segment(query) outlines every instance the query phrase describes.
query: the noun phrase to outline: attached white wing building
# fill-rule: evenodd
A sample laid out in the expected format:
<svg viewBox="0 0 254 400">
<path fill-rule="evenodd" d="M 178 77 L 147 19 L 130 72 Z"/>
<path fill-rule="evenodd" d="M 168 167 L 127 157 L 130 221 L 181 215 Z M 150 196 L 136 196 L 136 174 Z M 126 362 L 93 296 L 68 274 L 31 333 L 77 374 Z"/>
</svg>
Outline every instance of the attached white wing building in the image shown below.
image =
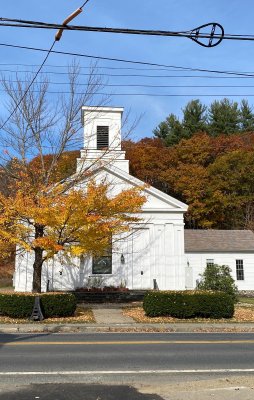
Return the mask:
<svg viewBox="0 0 254 400">
<path fill-rule="evenodd" d="M 196 287 L 197 282 L 207 265 L 216 264 L 229 266 L 231 270 L 231 274 L 239 290 L 244 291 L 254 291 L 254 233 L 249 230 L 189 230 L 185 229 L 185 244 L 186 268 L 185 285 L 187 289 L 192 289 Z"/>
</svg>

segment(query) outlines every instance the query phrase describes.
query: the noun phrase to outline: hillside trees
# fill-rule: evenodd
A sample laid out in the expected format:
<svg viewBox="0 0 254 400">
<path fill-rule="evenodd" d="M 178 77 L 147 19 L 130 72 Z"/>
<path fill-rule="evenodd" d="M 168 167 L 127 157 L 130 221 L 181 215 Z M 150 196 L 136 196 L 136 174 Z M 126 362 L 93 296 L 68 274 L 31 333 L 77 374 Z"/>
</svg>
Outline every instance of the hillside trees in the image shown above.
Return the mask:
<svg viewBox="0 0 254 400">
<path fill-rule="evenodd" d="M 1 168 L 6 178 L 7 190 L 0 193 L 0 253 L 17 246 L 18 250 L 31 252 L 34 256 L 33 271 L 33 291 L 41 292 L 41 275 L 43 262 L 60 252 L 64 255 L 101 254 L 108 246 L 112 235 L 127 231 L 132 223 L 138 220 L 132 213 L 138 213 L 145 200 L 141 188 L 131 188 L 109 196 L 110 188 L 107 182 L 96 183 L 92 170 L 88 168 L 81 168 L 80 172 L 68 177 L 70 171 L 75 172 L 74 159 L 75 153 L 66 153 L 66 151 L 82 145 L 83 141 L 82 129 L 80 121 L 80 107 L 91 102 L 94 94 L 98 91 L 101 83 L 91 71 L 84 94 L 78 94 L 79 69 L 74 64 L 69 71 L 69 94 L 59 97 L 53 103 L 48 96 L 49 81 L 40 76 L 40 83 L 34 83 L 28 91 L 31 80 L 29 76 L 25 81 L 17 76 L 16 83 L 4 78 L 2 83 L 9 100 L 7 108 L 10 118 L 0 131 L 1 161 Z"/>
<path fill-rule="evenodd" d="M 254 217 L 254 151 L 246 152 L 246 149 L 238 149 L 223 155 L 217 158 L 214 163 L 208 167 L 209 183 L 209 191 L 206 199 L 208 215 L 211 215 L 212 219 L 224 229 L 244 228 L 253 229 Z"/>
<path fill-rule="evenodd" d="M 246 100 L 242 100 L 241 105 L 240 124 L 242 132 L 243 131 L 254 131 L 254 116 L 252 108 L 251 108 Z"/>
<path fill-rule="evenodd" d="M 184 130 L 182 124 L 179 120 L 174 114 L 170 114 L 166 119 L 166 120 L 161 122 L 153 131 L 154 135 L 159 138 L 163 140 L 166 145 L 169 146 L 173 145 L 177 143 L 183 138 L 184 138 Z"/>
<path fill-rule="evenodd" d="M 254 133 L 240 133 L 233 135 L 221 135 L 217 137 L 212 137 L 205 133 L 194 134 L 190 139 L 183 139 L 176 146 L 167 147 L 161 138 L 145 138 L 135 143 L 130 140 L 123 142 L 123 147 L 126 152 L 126 156 L 130 161 L 130 173 L 149 184 L 182 201 L 189 205 L 185 218 L 187 228 L 245 229 L 254 229 L 254 185 L 253 176 L 254 166 L 253 162 L 254 152 Z"/>
<path fill-rule="evenodd" d="M 254 155 L 253 134 L 243 135 L 234 135 L 234 141 L 227 136 L 212 138 L 206 134 L 194 135 L 190 140 L 183 140 L 176 146 L 168 151 L 177 152 L 177 161 L 165 169 L 162 177 L 173 190 L 176 196 L 189 205 L 189 209 L 186 218 L 187 226 L 194 228 L 244 229 L 253 229 L 253 209 L 254 189 L 253 172 L 254 168 L 253 159 Z"/>
<path fill-rule="evenodd" d="M 148 184 L 153 186 L 162 191 L 168 192 L 168 187 L 167 182 L 162 180 L 161 177 L 162 172 L 165 168 L 171 161 L 171 154 L 160 139 L 154 138 L 145 138 L 136 143 L 132 142 L 131 140 L 125 141 L 124 140 L 122 144 L 123 148 L 126 152 L 126 158 L 130 160 L 130 173 Z"/>
<path fill-rule="evenodd" d="M 169 194 L 188 204 L 189 208 L 185 217 L 187 228 L 245 229 L 254 229 L 254 182 L 253 177 L 254 165 L 253 161 L 254 153 L 254 134 L 250 133 L 230 135 L 221 135 L 217 137 L 212 137 L 205 133 L 193 135 L 190 139 L 183 139 L 176 145 L 167 148 L 162 139 L 144 139 L 137 143 L 129 142 L 127 155 L 130 160 L 131 173 Z"/>
<path fill-rule="evenodd" d="M 177 143 L 182 139 L 186 138 L 190 138 L 194 133 L 206 130 L 206 107 L 198 100 L 193 100 L 189 102 L 183 110 L 183 118 L 182 123 L 174 114 L 170 114 L 166 119 L 166 120 L 160 123 L 157 128 L 155 128 L 153 132 L 156 137 L 163 139 L 166 145 L 169 146 L 173 145 Z"/>
<path fill-rule="evenodd" d="M 191 100 L 186 106 L 183 110 L 183 120 L 182 122 L 185 133 L 185 137 L 187 138 L 191 137 L 194 133 L 201 132 L 206 130 L 207 119 L 206 114 L 207 107 L 203 105 L 202 104 L 199 100 Z"/>
<path fill-rule="evenodd" d="M 161 138 L 167 146 L 171 146 L 180 142 L 180 140 L 190 138 L 194 134 L 201 132 L 205 132 L 212 137 L 216 137 L 222 134 L 226 135 L 230 135 L 241 132 L 254 131 L 254 113 L 247 100 L 244 100 L 239 104 L 226 98 L 219 101 L 216 100 L 207 107 L 200 102 L 200 100 L 192 100 L 182 109 L 183 117 L 181 121 L 175 114 L 171 114 L 155 128 L 153 132 L 155 136 Z"/>
<path fill-rule="evenodd" d="M 208 131 L 211 136 L 218 136 L 221 134 L 229 135 L 240 131 L 240 117 L 242 117 L 241 112 L 238 107 L 238 102 L 232 102 L 228 99 L 224 99 L 220 101 L 215 100 L 211 105 L 208 112 L 208 128 L 207 126 Z"/>
</svg>

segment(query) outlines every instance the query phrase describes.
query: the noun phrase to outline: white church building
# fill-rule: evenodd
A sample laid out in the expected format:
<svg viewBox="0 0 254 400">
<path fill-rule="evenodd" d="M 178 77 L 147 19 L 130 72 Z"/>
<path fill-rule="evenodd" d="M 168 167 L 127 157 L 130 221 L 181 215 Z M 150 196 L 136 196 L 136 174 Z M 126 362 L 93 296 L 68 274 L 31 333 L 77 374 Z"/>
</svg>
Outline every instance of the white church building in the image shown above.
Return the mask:
<svg viewBox="0 0 254 400">
<path fill-rule="evenodd" d="M 53 290 L 70 290 L 94 285 L 101 286 L 123 286 L 130 289 L 146 289 L 175 290 L 194 289 L 200 273 L 204 271 L 205 266 L 210 262 L 221 264 L 229 262 L 235 278 L 240 284 L 242 290 L 251 290 L 254 285 L 254 234 L 249 231 L 227 231 L 231 232 L 245 232 L 241 235 L 241 241 L 238 235 L 234 244 L 229 238 L 231 246 L 226 247 L 216 250 L 216 244 L 209 245 L 209 233 L 205 241 L 207 245 L 202 248 L 200 240 L 204 234 L 200 231 L 199 237 L 192 236 L 190 231 L 184 230 L 184 214 L 187 210 L 187 205 L 151 186 L 144 189 L 147 200 L 143 207 L 140 223 L 132 227 L 132 231 L 117 239 L 117 245 L 113 247 L 111 253 L 103 257 L 81 257 L 68 262 L 59 256 L 44 264 L 42 274 L 42 291 Z M 99 107 L 84 107 L 82 109 L 82 119 L 84 127 L 84 146 L 77 161 L 77 172 L 94 165 L 94 176 L 97 181 L 106 179 L 112 186 L 114 192 L 133 186 L 144 185 L 141 181 L 129 174 L 129 161 L 125 159 L 125 152 L 121 150 L 121 128 L 123 108 Z M 33 263 L 32 254 L 26 253 L 16 257 L 14 285 L 16 291 L 32 291 Z M 185 235 L 189 247 L 185 248 Z M 212 233 L 220 231 L 205 231 L 210 233 L 210 240 Z M 216 243 L 220 242 L 219 236 Z M 224 238 L 228 237 L 225 232 Z"/>
</svg>

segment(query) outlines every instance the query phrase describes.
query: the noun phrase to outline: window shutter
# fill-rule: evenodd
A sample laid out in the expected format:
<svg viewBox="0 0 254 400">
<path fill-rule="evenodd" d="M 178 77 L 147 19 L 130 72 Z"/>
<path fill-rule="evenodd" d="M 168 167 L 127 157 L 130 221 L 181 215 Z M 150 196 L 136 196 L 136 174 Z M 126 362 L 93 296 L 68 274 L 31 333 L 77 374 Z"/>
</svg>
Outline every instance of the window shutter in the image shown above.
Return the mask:
<svg viewBox="0 0 254 400">
<path fill-rule="evenodd" d="M 107 126 L 97 126 L 97 148 L 98 150 L 103 149 L 107 149 L 109 146 L 109 127 Z"/>
</svg>

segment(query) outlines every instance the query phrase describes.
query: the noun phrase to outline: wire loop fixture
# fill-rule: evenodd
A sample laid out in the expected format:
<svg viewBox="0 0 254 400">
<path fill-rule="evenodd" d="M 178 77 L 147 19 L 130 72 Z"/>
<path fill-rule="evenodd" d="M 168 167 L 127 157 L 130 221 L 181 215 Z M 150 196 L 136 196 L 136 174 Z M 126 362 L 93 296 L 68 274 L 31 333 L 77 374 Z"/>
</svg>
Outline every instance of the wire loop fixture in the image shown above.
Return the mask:
<svg viewBox="0 0 254 400">
<path fill-rule="evenodd" d="M 126 34 L 145 35 L 157 36 L 180 37 L 189 38 L 201 46 L 209 48 L 217 46 L 224 39 L 233 39 L 235 36 L 230 35 L 229 37 L 225 37 L 224 30 L 221 24 L 214 22 L 205 24 L 188 31 L 182 31 L 176 32 L 172 31 L 156 30 L 133 29 L 125 28 L 115 28 L 99 27 L 85 26 L 69 25 L 67 24 L 83 11 L 81 7 L 73 13 L 61 24 L 50 23 L 38 21 L 21 20 L 4 18 L 0 18 L 0 26 L 5 26 L 29 28 L 46 29 L 59 29 L 54 40 L 59 41 L 64 30 L 93 32 Z M 211 32 L 203 32 L 204 28 L 209 28 Z M 217 29 L 218 33 L 215 33 Z M 237 34 L 236 39 L 238 38 Z"/>
<path fill-rule="evenodd" d="M 209 23 L 200 26 L 194 29 L 190 32 L 190 39 L 197 43 L 198 44 L 204 47 L 214 47 L 221 43 L 224 37 L 224 29 L 221 24 L 217 23 Z M 207 27 L 211 28 L 210 36 L 205 33 L 200 32 L 203 28 L 207 28 Z M 208 38 L 208 42 L 202 42 L 201 40 L 202 38 L 207 40 Z M 215 34 L 217 28 L 219 32 L 220 33 Z"/>
</svg>

